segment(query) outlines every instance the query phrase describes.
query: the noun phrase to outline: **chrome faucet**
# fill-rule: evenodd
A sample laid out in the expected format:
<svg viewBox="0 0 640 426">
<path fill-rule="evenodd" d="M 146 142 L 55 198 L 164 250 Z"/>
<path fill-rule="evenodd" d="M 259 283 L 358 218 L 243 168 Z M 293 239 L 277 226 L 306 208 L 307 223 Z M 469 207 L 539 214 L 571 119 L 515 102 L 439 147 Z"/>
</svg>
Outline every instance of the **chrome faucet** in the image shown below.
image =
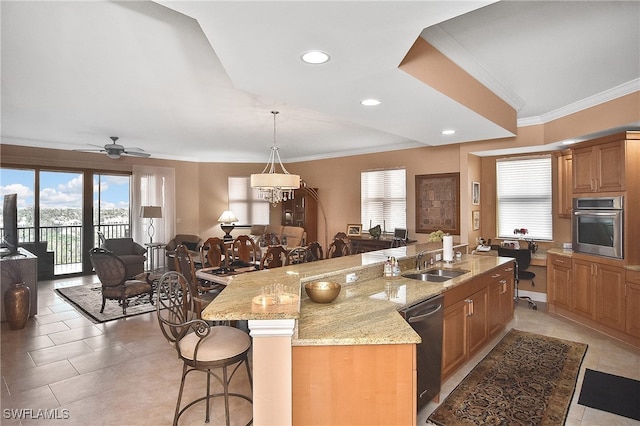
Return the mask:
<svg viewBox="0 0 640 426">
<path fill-rule="evenodd" d="M 421 268 L 421 261 L 423 257 L 424 257 L 427 251 L 425 251 L 427 250 L 419 252 L 416 256 L 416 270 L 420 270 Z"/>
</svg>

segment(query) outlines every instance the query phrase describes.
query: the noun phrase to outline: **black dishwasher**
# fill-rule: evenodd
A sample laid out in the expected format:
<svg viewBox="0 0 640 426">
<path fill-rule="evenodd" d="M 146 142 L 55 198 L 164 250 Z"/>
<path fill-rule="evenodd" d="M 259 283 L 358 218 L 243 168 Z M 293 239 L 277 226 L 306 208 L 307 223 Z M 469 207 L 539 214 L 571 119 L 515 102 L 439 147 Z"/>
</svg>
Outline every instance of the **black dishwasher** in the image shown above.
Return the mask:
<svg viewBox="0 0 640 426">
<path fill-rule="evenodd" d="M 417 405 L 418 411 L 439 393 L 441 382 L 442 345 L 443 333 L 443 296 L 439 295 L 404 308 L 399 312 L 418 334 L 423 341 L 416 346 L 417 360 Z"/>
</svg>

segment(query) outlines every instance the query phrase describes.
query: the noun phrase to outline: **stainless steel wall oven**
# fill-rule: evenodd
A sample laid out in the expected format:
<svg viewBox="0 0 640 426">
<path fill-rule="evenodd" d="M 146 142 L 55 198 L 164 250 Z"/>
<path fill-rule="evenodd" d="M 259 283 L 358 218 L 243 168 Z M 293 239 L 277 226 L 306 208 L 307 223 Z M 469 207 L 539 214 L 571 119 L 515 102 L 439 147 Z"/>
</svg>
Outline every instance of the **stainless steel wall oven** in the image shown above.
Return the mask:
<svg viewBox="0 0 640 426">
<path fill-rule="evenodd" d="M 610 197 L 596 197 L 574 198 L 573 203 L 572 226 L 572 243 L 573 251 L 621 259 L 624 259 L 623 247 L 624 230 L 623 213 L 624 196 L 612 196 Z"/>
</svg>

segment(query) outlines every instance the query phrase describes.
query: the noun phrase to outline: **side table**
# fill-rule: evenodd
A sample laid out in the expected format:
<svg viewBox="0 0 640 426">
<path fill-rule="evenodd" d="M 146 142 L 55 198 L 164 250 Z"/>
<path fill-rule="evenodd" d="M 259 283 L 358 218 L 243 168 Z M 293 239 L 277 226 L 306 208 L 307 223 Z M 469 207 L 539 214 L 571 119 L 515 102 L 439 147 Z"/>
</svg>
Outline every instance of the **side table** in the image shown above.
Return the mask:
<svg viewBox="0 0 640 426">
<path fill-rule="evenodd" d="M 160 256 L 159 256 L 161 249 L 165 249 L 166 243 L 145 243 L 144 245 L 148 248 L 149 258 L 148 256 L 149 266 L 149 271 L 154 273 L 155 269 L 155 264 L 160 264 Z"/>
</svg>

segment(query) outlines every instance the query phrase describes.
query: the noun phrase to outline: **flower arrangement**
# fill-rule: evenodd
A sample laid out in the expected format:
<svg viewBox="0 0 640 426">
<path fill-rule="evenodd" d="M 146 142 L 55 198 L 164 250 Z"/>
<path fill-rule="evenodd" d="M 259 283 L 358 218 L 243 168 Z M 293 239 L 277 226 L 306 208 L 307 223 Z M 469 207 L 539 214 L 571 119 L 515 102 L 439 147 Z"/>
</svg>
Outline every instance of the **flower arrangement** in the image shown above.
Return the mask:
<svg viewBox="0 0 640 426">
<path fill-rule="evenodd" d="M 518 235 L 522 238 L 524 235 L 528 233 L 528 230 L 525 228 L 517 228 L 513 230 L 514 234 Z"/>
<path fill-rule="evenodd" d="M 429 235 L 428 242 L 438 242 L 442 241 L 442 237 L 446 234 L 441 230 L 436 230 L 438 231 L 431 232 Z"/>
</svg>

